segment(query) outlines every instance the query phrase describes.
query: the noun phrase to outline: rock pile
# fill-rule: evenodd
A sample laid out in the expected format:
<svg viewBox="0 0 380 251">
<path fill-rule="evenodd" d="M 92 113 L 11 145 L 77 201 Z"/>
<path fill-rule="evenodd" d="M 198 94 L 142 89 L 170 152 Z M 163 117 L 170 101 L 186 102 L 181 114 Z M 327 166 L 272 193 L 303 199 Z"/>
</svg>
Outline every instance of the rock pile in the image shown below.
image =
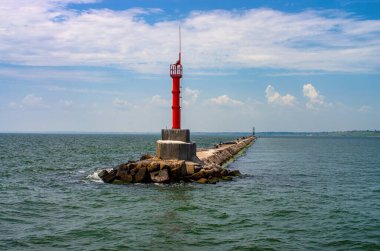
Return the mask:
<svg viewBox="0 0 380 251">
<path fill-rule="evenodd" d="M 143 155 L 139 161 L 131 161 L 117 166 L 110 170 L 103 170 L 97 175 L 106 183 L 167 183 L 184 181 L 185 182 L 193 182 L 214 184 L 221 180 L 232 180 L 232 177 L 241 175 L 238 170 L 229 170 L 222 167 L 222 165 L 232 159 L 235 155 L 248 146 L 256 139 L 253 137 L 241 138 L 227 144 L 219 144 L 214 148 L 197 152 L 197 157 L 194 161 L 174 160 L 162 160 L 150 155 Z"/>
</svg>

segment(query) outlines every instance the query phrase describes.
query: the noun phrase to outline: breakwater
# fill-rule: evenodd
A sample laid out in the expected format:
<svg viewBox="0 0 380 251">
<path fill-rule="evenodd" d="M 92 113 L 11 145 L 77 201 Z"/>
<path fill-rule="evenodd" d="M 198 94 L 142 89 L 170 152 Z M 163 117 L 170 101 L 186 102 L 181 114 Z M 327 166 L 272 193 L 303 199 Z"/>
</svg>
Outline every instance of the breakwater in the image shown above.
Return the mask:
<svg viewBox="0 0 380 251">
<path fill-rule="evenodd" d="M 218 144 L 209 149 L 201 149 L 197 151 L 196 156 L 191 161 L 179 160 L 163 160 L 151 155 L 144 155 L 137 161 L 131 160 L 126 163 L 121 164 L 111 169 L 106 169 L 99 172 L 98 175 L 105 183 L 158 183 L 185 182 L 193 182 L 214 184 L 222 180 L 231 180 L 236 176 L 240 176 L 239 170 L 230 170 L 222 166 L 229 161 L 241 151 L 253 143 L 257 137 L 249 136 L 251 137 L 244 137 L 228 142 Z"/>
</svg>

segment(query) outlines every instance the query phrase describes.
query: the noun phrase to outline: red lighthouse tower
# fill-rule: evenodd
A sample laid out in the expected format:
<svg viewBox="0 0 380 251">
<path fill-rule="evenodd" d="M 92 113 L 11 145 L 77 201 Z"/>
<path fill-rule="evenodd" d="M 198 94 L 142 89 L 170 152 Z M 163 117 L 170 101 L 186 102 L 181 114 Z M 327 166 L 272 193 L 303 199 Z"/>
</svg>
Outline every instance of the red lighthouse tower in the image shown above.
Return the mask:
<svg viewBox="0 0 380 251">
<path fill-rule="evenodd" d="M 181 53 L 181 33 L 179 29 L 179 45 L 180 43 L 179 52 L 179 57 L 178 61 L 174 64 L 170 64 L 170 75 L 172 79 L 172 129 L 181 129 L 181 117 L 180 96 L 180 80 L 182 77 Z"/>
<path fill-rule="evenodd" d="M 157 141 L 156 156 L 161 159 L 167 160 L 171 159 L 176 160 L 185 160 L 190 161 L 197 160 L 196 153 L 196 144 L 190 141 L 190 129 L 181 129 L 181 118 L 180 95 L 180 81 L 182 77 L 181 52 L 181 30 L 179 27 L 179 56 L 178 61 L 174 64 L 170 64 L 170 75 L 172 79 L 172 129 L 161 129 L 161 138 L 163 139 Z"/>
</svg>

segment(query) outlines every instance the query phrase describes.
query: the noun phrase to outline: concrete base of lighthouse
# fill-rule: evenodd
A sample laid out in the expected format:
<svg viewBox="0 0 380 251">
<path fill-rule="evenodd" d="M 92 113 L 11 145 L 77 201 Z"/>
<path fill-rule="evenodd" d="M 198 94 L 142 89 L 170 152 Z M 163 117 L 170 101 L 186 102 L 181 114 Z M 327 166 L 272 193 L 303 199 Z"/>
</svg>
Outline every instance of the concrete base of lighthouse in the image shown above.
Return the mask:
<svg viewBox="0 0 380 251">
<path fill-rule="evenodd" d="M 168 160 L 172 159 L 177 160 L 185 160 L 192 161 L 194 156 L 196 156 L 196 144 L 194 143 L 188 143 L 180 141 L 166 140 L 158 140 L 156 144 L 157 144 L 157 147 L 156 151 L 157 157 L 164 160 Z"/>
<path fill-rule="evenodd" d="M 165 160 L 173 159 L 178 160 L 185 160 L 192 161 L 196 155 L 196 144 L 191 142 L 190 141 L 190 130 L 186 129 L 163 129 L 161 133 L 162 139 L 156 142 L 156 154 L 158 158 Z"/>
<path fill-rule="evenodd" d="M 162 129 L 161 132 L 161 136 L 162 140 L 172 140 L 181 141 L 189 143 L 190 141 L 190 130 L 188 129 Z"/>
</svg>

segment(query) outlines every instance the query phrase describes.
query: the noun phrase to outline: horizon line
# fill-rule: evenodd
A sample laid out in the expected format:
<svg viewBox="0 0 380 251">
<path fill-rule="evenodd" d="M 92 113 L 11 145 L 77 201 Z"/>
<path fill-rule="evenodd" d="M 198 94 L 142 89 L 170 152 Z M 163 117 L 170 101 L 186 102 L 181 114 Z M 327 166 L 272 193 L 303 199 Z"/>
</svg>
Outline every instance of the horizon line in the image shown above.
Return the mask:
<svg viewBox="0 0 380 251">
<path fill-rule="evenodd" d="M 160 131 L 124 131 L 126 132 L 118 131 L 0 131 L 0 134 L 160 134 Z M 324 133 L 347 132 L 379 132 L 380 130 L 376 129 L 353 129 L 351 130 L 337 130 L 325 131 L 327 130 L 321 131 L 256 131 L 255 134 L 272 133 Z M 252 134 L 252 131 L 194 131 L 191 133 L 243 133 Z"/>
</svg>

